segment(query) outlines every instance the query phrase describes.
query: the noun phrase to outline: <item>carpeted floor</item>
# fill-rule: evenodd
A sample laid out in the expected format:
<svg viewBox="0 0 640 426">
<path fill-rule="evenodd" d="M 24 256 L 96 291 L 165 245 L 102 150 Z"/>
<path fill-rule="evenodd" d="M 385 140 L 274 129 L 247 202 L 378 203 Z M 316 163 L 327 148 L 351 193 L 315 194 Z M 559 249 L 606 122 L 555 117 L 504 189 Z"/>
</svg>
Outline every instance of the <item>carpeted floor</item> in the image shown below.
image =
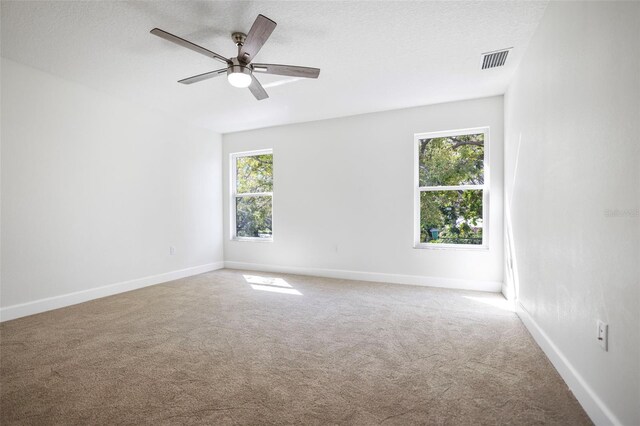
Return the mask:
<svg viewBox="0 0 640 426">
<path fill-rule="evenodd" d="M 483 424 L 591 424 L 589 419 L 514 313 L 508 311 L 503 297 L 492 294 L 276 274 L 221 270 L 0 324 L 1 424 L 318 424 L 399 425 L 422 424 L 472 425 Z"/>
</svg>

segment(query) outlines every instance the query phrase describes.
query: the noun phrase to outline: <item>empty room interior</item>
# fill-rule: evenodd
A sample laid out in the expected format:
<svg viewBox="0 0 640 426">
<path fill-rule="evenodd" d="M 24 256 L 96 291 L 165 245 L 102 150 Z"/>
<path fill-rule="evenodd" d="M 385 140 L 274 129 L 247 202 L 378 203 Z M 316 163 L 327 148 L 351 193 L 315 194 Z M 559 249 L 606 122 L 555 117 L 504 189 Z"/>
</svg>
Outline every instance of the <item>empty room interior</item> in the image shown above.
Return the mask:
<svg viewBox="0 0 640 426">
<path fill-rule="evenodd" d="M 231 425 L 640 425 L 640 1 L 11 1 L 1 0 L 0 419 L 2 425 L 176 424 Z"/>
</svg>

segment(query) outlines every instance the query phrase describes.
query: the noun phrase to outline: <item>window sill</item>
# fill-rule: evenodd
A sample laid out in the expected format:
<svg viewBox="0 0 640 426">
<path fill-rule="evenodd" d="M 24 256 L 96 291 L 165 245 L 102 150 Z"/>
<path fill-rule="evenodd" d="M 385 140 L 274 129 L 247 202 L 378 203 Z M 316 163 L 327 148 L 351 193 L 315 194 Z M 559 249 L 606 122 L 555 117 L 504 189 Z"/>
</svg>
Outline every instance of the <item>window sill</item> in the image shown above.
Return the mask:
<svg viewBox="0 0 640 426">
<path fill-rule="evenodd" d="M 489 249 L 488 245 L 478 245 L 456 244 L 430 244 L 420 243 L 414 245 L 414 249 L 440 250 L 451 250 L 474 251 L 488 251 Z"/>
<path fill-rule="evenodd" d="M 233 237 L 232 236 L 231 241 L 244 242 L 251 242 L 268 243 L 273 242 L 273 238 L 269 238 L 251 237 Z"/>
</svg>

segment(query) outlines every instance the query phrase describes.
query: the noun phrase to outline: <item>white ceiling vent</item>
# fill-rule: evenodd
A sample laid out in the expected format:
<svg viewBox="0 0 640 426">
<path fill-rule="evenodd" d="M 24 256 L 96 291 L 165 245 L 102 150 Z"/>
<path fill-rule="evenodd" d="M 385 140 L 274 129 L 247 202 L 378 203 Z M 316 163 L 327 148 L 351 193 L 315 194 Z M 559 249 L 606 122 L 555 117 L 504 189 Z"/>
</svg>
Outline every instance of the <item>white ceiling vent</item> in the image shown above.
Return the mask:
<svg viewBox="0 0 640 426">
<path fill-rule="evenodd" d="M 486 69 L 503 66 L 507 59 L 509 52 L 512 48 L 503 49 L 491 52 L 483 53 L 481 56 L 481 69 Z"/>
</svg>

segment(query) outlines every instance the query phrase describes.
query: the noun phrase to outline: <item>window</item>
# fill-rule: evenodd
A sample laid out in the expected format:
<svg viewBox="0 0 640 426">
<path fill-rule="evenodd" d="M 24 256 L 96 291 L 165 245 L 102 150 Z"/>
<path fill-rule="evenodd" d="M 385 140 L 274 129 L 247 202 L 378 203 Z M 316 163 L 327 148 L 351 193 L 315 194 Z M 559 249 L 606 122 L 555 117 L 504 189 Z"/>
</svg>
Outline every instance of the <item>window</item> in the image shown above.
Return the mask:
<svg viewBox="0 0 640 426">
<path fill-rule="evenodd" d="M 231 239 L 257 241 L 272 241 L 272 210 L 273 188 L 273 155 L 271 150 L 256 151 L 231 154 L 231 195 L 230 199 L 231 211 Z"/>
<path fill-rule="evenodd" d="M 488 203 L 489 199 L 488 168 L 489 128 L 477 128 L 465 130 L 419 134 L 415 135 L 415 248 L 487 248 Z"/>
</svg>

